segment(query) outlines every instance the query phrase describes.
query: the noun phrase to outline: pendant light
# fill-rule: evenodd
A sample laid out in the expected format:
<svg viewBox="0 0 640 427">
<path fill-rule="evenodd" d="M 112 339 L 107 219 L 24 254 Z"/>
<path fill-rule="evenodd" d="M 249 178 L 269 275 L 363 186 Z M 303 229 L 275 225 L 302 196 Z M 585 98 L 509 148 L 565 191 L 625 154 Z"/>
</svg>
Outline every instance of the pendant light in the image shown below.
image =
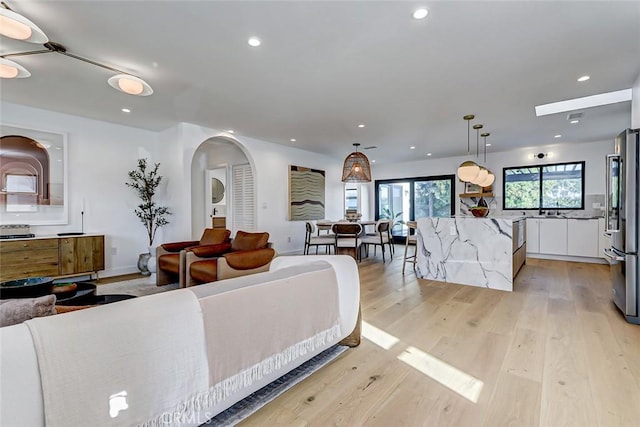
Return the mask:
<svg viewBox="0 0 640 427">
<path fill-rule="evenodd" d="M 344 162 L 342 178 L 342 182 L 362 183 L 367 182 L 371 182 L 371 170 L 369 161 L 365 154 L 357 151 L 360 144 L 358 143 L 354 143 L 355 151 L 348 155 Z"/>
<path fill-rule="evenodd" d="M 474 162 L 469 160 L 464 162 L 459 166 L 457 171 L 458 177 L 461 181 L 466 182 L 470 182 L 477 177 L 480 170 L 479 166 Z M 473 115 L 466 115 L 462 118 L 467 121 L 468 125 L 468 142 L 467 146 L 468 150 L 467 155 L 470 156 L 470 120 L 472 120 L 476 117 Z"/>
<path fill-rule="evenodd" d="M 484 181 L 483 181 L 477 184 L 484 188 L 491 186 L 495 180 L 495 175 L 489 170 L 487 176 Z M 486 148 L 487 146 L 486 141 L 486 137 L 490 136 L 490 133 L 482 133 L 480 136 L 484 138 L 484 163 L 486 163 Z"/>
<path fill-rule="evenodd" d="M 488 176 L 489 172 L 484 166 L 479 166 L 479 171 L 476 177 L 469 182 L 478 185 L 486 180 Z M 472 127 L 476 132 L 477 136 L 476 141 L 476 156 L 478 159 L 479 153 L 479 133 L 483 126 L 482 124 L 477 124 Z"/>
</svg>

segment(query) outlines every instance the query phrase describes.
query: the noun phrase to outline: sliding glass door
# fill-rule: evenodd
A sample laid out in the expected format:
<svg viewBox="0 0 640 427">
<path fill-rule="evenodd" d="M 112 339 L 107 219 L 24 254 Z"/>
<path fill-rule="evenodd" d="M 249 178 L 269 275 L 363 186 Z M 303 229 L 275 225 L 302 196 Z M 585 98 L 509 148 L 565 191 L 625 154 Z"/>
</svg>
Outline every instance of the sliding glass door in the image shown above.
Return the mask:
<svg viewBox="0 0 640 427">
<path fill-rule="evenodd" d="M 455 175 L 446 175 L 444 176 L 420 177 L 403 179 L 379 180 L 375 181 L 376 193 L 376 219 L 387 218 L 393 220 L 392 234 L 397 241 L 404 241 L 408 228 L 404 225 L 408 221 L 423 217 L 451 217 L 455 211 L 454 199 Z"/>
</svg>

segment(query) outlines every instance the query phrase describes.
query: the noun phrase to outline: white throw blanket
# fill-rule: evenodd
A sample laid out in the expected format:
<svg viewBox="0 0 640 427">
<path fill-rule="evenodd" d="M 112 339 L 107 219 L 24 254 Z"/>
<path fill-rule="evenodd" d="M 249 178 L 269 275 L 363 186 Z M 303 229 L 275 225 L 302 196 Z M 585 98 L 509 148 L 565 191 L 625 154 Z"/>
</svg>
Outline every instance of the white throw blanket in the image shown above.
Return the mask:
<svg viewBox="0 0 640 427">
<path fill-rule="evenodd" d="M 208 391 L 208 369 L 203 326 L 199 303 L 193 293 L 185 289 L 125 301 L 89 309 L 26 322 L 31 332 L 38 357 L 44 398 L 45 424 L 50 427 L 61 426 L 127 426 L 139 424 L 169 426 L 181 423 L 180 417 L 186 417 L 198 410 L 196 396 Z M 131 309 L 122 309 L 124 304 L 129 304 Z M 181 312 L 180 316 L 170 315 Z"/>
<path fill-rule="evenodd" d="M 291 368 L 300 364 L 299 358 L 314 351 L 341 336 L 337 282 L 335 272 L 328 263 L 289 268 L 300 273 L 292 277 L 287 275 L 286 269 L 263 276 L 272 279 L 249 286 L 244 286 L 245 278 L 226 280 L 225 287 L 232 287 L 234 283 L 244 287 L 223 291 L 213 288 L 214 295 L 205 296 L 206 289 L 188 288 L 199 295 L 203 314 L 209 363 L 210 392 L 202 398 L 201 404 L 206 408 L 214 406 L 231 395 L 270 374 L 292 364 Z"/>
</svg>

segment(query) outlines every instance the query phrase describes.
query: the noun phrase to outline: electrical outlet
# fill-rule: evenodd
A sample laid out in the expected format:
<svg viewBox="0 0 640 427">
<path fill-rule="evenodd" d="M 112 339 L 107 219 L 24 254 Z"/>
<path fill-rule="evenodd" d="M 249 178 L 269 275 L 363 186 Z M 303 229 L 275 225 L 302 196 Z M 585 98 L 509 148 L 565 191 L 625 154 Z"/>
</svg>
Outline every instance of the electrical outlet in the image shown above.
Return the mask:
<svg viewBox="0 0 640 427">
<path fill-rule="evenodd" d="M 111 255 L 117 255 L 117 249 L 116 247 L 112 247 L 111 250 Z"/>
<path fill-rule="evenodd" d="M 456 231 L 456 227 L 452 225 L 451 227 L 450 225 L 450 234 L 451 236 L 455 236 L 457 234 Z"/>
</svg>

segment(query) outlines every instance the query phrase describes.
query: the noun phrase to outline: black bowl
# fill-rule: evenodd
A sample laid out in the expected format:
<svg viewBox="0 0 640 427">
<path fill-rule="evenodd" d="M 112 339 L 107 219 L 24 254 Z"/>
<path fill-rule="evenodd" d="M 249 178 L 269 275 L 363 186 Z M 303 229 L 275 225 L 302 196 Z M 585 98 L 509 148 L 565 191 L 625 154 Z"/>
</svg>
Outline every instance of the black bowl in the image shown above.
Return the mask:
<svg viewBox="0 0 640 427">
<path fill-rule="evenodd" d="M 53 286 L 53 278 L 49 277 L 34 277 L 36 278 L 17 279 L 0 283 L 0 299 L 21 298 L 31 298 L 51 294 Z"/>
</svg>

